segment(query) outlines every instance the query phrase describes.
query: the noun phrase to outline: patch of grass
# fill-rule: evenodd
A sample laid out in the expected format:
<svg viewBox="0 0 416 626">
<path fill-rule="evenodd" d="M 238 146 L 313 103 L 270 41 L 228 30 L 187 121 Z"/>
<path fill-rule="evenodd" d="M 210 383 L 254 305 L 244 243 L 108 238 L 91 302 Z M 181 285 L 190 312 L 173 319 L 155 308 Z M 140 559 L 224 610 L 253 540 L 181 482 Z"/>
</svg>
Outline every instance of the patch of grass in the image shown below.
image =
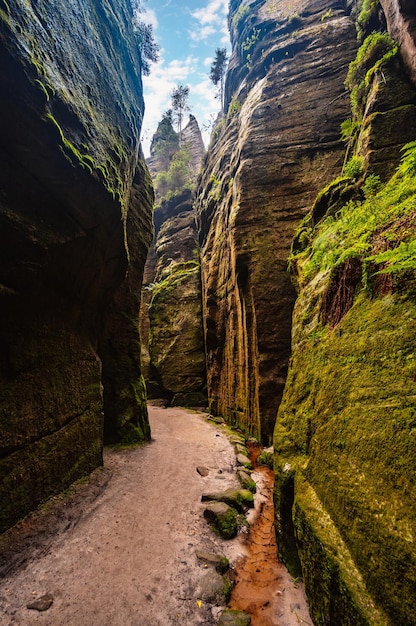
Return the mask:
<svg viewBox="0 0 416 626">
<path fill-rule="evenodd" d="M 228 108 L 227 117 L 230 119 L 236 116 L 240 111 L 242 107 L 242 104 L 237 97 L 233 96 Z"/>
<path fill-rule="evenodd" d="M 351 201 L 346 204 L 334 215 L 330 215 L 322 220 L 313 228 L 309 230 L 308 240 L 310 244 L 304 249 L 291 257 L 291 263 L 296 262 L 298 268 L 301 268 L 302 280 L 310 280 L 316 273 L 335 268 L 350 258 L 362 258 L 364 268 L 368 268 L 368 263 L 372 262 L 374 275 L 379 271 L 398 274 L 415 269 L 416 263 L 414 256 L 414 241 L 416 237 L 414 221 L 416 198 L 416 178 L 413 173 L 416 166 L 416 143 L 405 150 L 402 161 L 392 179 L 381 189 L 378 178 L 372 178 L 364 189 L 366 198 L 362 201 Z M 382 249 L 378 249 L 380 242 L 380 233 L 386 231 Z M 404 227 L 408 220 L 408 227 Z"/>
<path fill-rule="evenodd" d="M 355 59 L 350 64 L 345 83 L 346 88 L 350 90 L 351 94 L 351 107 L 355 119 L 361 119 L 362 111 L 369 86 L 372 78 L 377 72 L 381 72 L 386 65 L 398 52 L 398 44 L 386 33 L 382 33 L 374 32 L 366 38 L 358 51 Z"/>
<path fill-rule="evenodd" d="M 353 155 L 345 165 L 343 171 L 343 175 L 354 180 L 359 179 L 363 175 L 364 171 L 364 163 L 363 158 L 358 155 Z"/>
<path fill-rule="evenodd" d="M 259 455 L 257 460 L 258 464 L 267 466 L 271 469 L 273 469 L 273 462 L 274 456 L 273 452 L 263 451 Z"/>
</svg>

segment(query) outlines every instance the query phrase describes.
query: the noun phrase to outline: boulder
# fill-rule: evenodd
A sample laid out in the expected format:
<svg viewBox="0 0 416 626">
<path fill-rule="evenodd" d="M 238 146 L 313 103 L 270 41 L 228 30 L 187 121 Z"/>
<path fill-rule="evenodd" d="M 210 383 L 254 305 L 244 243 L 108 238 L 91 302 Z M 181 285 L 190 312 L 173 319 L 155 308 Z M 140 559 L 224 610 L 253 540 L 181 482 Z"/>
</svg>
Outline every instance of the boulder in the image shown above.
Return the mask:
<svg viewBox="0 0 416 626">
<path fill-rule="evenodd" d="M 250 626 L 251 622 L 251 617 L 243 611 L 239 611 L 228 609 L 222 613 L 218 622 L 218 626 Z"/>
<path fill-rule="evenodd" d="M 201 501 L 211 501 L 224 502 L 239 511 L 243 513 L 245 508 L 254 506 L 253 493 L 247 489 L 235 489 L 231 488 L 224 491 L 215 493 L 206 493 L 201 496 Z"/>
<path fill-rule="evenodd" d="M 226 601 L 225 590 L 226 592 L 227 587 L 225 583 L 224 577 L 214 570 L 209 570 L 205 574 L 198 583 L 197 596 L 205 602 L 212 604 L 224 605 Z"/>
<path fill-rule="evenodd" d="M 241 467 L 237 469 L 237 476 L 243 488 L 249 490 L 253 493 L 257 492 L 256 491 L 256 483 L 251 476 L 248 471 L 247 471 Z"/>
<path fill-rule="evenodd" d="M 219 533 L 224 539 L 231 539 L 237 534 L 238 528 L 238 514 L 234 509 L 223 502 L 212 502 L 205 507 L 204 514 L 205 518 Z"/>
</svg>

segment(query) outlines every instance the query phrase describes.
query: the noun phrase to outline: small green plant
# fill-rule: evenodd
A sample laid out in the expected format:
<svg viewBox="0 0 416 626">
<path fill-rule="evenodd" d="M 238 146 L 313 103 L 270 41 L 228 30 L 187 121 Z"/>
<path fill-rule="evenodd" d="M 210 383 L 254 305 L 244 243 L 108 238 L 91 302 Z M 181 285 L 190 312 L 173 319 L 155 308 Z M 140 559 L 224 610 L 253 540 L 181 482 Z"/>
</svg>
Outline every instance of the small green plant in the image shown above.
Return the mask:
<svg viewBox="0 0 416 626">
<path fill-rule="evenodd" d="M 330 8 L 321 16 L 321 20 L 322 22 L 328 19 L 332 16 L 332 9 Z"/>
<path fill-rule="evenodd" d="M 248 66 L 251 66 L 251 53 L 249 52 L 256 44 L 259 40 L 260 36 L 260 29 L 254 28 L 250 36 L 248 36 L 242 44 L 242 50 L 244 54 L 243 55 L 246 61 Z"/>
<path fill-rule="evenodd" d="M 223 588 L 223 593 L 227 603 L 229 602 L 233 588 L 233 584 L 230 579 L 226 574 L 223 578 L 224 583 Z"/>
<path fill-rule="evenodd" d="M 369 87 L 373 76 L 378 72 L 382 73 L 384 66 L 398 53 L 398 46 L 390 37 L 387 33 L 371 33 L 364 41 L 358 51 L 355 59 L 350 64 L 345 83 L 346 88 L 351 91 L 351 107 L 354 119 L 360 119 L 362 115 L 362 111 L 364 107 Z"/>
<path fill-rule="evenodd" d="M 367 257 L 366 261 L 370 261 L 379 266 L 381 265 L 382 269 L 378 270 L 377 274 L 383 275 L 388 274 L 396 274 L 406 272 L 415 272 L 416 266 L 416 240 L 408 242 L 401 242 L 397 247 L 389 249 L 374 255 Z"/>
<path fill-rule="evenodd" d="M 270 468 L 271 469 L 273 469 L 273 456 L 274 458 L 273 452 L 267 451 L 262 451 L 258 457 L 257 461 L 259 465 L 264 465 Z"/>
<path fill-rule="evenodd" d="M 242 107 L 242 105 L 240 101 L 234 96 L 231 101 L 229 105 L 228 112 L 228 118 L 232 118 L 237 115 L 240 111 Z"/>
<path fill-rule="evenodd" d="M 413 141 L 403 146 L 402 151 L 403 155 L 399 169 L 400 174 L 412 175 L 416 174 L 416 141 Z"/>
<path fill-rule="evenodd" d="M 375 13 L 379 5 L 379 0 L 363 0 L 360 11 L 357 18 L 357 29 L 359 37 L 361 37 L 367 26 L 371 18 Z"/>
<path fill-rule="evenodd" d="M 218 202 L 220 200 L 221 196 L 221 181 L 217 178 L 215 174 L 214 174 L 210 177 L 209 181 L 211 184 L 211 188 L 209 192 L 209 194 L 214 200 Z"/>
<path fill-rule="evenodd" d="M 345 142 L 349 142 L 355 138 L 360 128 L 360 124 L 358 120 L 354 120 L 350 118 L 348 118 L 341 123 L 341 139 Z"/>
<path fill-rule="evenodd" d="M 233 28 L 237 28 L 241 23 L 245 17 L 249 12 L 249 8 L 247 5 L 241 4 L 233 17 L 232 22 L 232 26 Z"/>
<path fill-rule="evenodd" d="M 380 176 L 373 174 L 369 174 L 366 178 L 364 183 L 362 187 L 363 192 L 366 199 L 373 197 L 377 194 L 381 187 L 381 181 Z"/>
<path fill-rule="evenodd" d="M 216 141 L 221 134 L 225 126 L 226 121 L 225 117 L 223 117 L 215 124 L 211 133 L 211 141 L 212 143 L 216 142 Z"/>
<path fill-rule="evenodd" d="M 350 178 L 356 180 L 361 177 L 364 172 L 364 163 L 363 158 L 357 155 L 353 155 L 345 165 L 343 171 L 343 175 Z"/>
<path fill-rule="evenodd" d="M 386 33 L 382 33 L 374 32 L 366 38 L 357 53 L 356 57 L 350 64 L 345 82 L 345 86 L 351 90 L 364 79 L 368 86 L 372 74 L 379 69 L 391 58 L 396 55 L 398 51 L 398 47 L 395 41 Z"/>
</svg>

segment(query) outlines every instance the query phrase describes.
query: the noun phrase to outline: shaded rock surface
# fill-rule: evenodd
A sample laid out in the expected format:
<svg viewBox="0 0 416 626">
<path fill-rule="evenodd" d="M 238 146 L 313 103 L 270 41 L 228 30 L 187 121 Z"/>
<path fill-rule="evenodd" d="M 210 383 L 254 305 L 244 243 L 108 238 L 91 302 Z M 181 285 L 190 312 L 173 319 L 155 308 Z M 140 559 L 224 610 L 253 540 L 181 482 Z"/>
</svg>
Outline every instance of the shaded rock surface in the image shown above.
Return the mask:
<svg viewBox="0 0 416 626">
<path fill-rule="evenodd" d="M 380 3 L 383 8 L 386 19 L 389 32 L 394 39 L 399 43 L 402 57 L 406 66 L 413 84 L 416 84 L 416 18 L 414 6 L 411 0 L 380 0 Z"/>
<path fill-rule="evenodd" d="M 159 205 L 154 213 L 155 234 L 145 269 L 142 299 L 141 332 L 143 343 L 142 354 L 149 397 L 165 397 L 175 405 L 202 406 L 206 404 L 205 387 L 205 359 L 203 341 L 201 303 L 201 285 L 198 238 L 193 205 L 194 195 L 190 189 L 185 189 Z M 192 157 L 192 168 L 196 175 L 204 152 L 201 134 L 196 120 L 192 115 L 190 121 L 182 133 L 182 145 L 190 150 Z M 153 175 L 157 174 L 158 160 L 156 151 L 152 158 Z"/>
<path fill-rule="evenodd" d="M 103 413 L 106 430 L 119 441 L 127 430 L 130 441 L 149 437 L 145 398 L 140 373 L 137 326 L 138 296 L 146 251 L 151 239 L 151 183 L 138 148 L 143 107 L 140 64 L 129 2 L 115 3 L 105 0 L 97 6 L 80 2 L 19 5 L 3 3 L 0 18 L 0 68 L 2 84 L 0 150 L 0 245 L 1 253 L 0 410 L 2 427 L 0 465 L 2 506 L 0 528 L 5 529 L 47 496 L 62 488 L 102 463 Z M 127 320 L 119 337 L 120 325 L 120 318 Z"/>
<path fill-rule="evenodd" d="M 248 12 L 240 2 L 231 2 L 229 18 L 233 47 L 226 83 L 226 114 L 215 130 L 197 193 L 197 205 L 201 250 L 204 329 L 207 358 L 207 379 L 210 408 L 214 412 L 225 416 L 231 424 L 240 426 L 249 434 L 270 443 L 277 409 L 283 392 L 290 352 L 291 315 L 296 293 L 286 270 L 295 226 L 307 211 L 319 189 L 341 171 L 343 158 L 339 127 L 350 111 L 343 83 L 349 61 L 353 59 L 357 44 L 354 24 L 338 2 L 291 2 L 290 10 L 284 3 L 251 2 Z"/>
</svg>

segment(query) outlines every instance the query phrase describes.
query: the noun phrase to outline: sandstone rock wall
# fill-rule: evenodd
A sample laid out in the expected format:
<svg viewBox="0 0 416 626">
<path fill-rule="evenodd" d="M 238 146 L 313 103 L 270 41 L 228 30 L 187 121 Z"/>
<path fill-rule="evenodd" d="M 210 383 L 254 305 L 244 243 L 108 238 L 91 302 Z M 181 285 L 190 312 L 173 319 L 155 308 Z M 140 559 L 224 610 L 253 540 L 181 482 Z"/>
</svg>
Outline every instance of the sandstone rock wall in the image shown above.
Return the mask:
<svg viewBox="0 0 416 626">
<path fill-rule="evenodd" d="M 274 437 L 276 484 L 275 488 L 276 524 L 280 555 L 292 571 L 303 574 L 314 624 L 411 625 L 414 621 L 416 558 L 413 542 L 415 527 L 414 413 L 415 407 L 415 245 L 416 239 L 415 188 L 415 84 L 410 81 L 406 53 L 386 56 L 379 36 L 366 37 L 357 55 L 356 84 L 352 84 L 352 118 L 357 127 L 354 156 L 364 168 L 339 179 L 322 191 L 296 234 L 291 263 L 299 291 L 293 317 L 292 358 L 283 399 L 278 412 Z M 391 22 L 389 13 L 381 23 Z M 408 21 L 405 12 L 399 18 Z"/>
<path fill-rule="evenodd" d="M 200 406 L 206 403 L 205 355 L 203 341 L 201 303 L 201 284 L 198 237 L 193 203 L 195 195 L 191 189 L 183 189 L 168 199 L 163 200 L 154 212 L 155 235 L 146 264 L 142 302 L 141 325 L 143 362 L 149 396 L 163 398 L 174 404 Z M 190 168 L 195 178 L 199 170 L 205 151 L 199 126 L 195 117 L 191 116 L 189 122 L 182 132 L 181 143 L 191 154 Z M 150 158 L 153 176 L 158 174 L 158 166 L 167 168 L 167 163 L 161 163 L 158 154 L 165 154 L 165 150 L 153 152 Z M 164 138 L 174 150 L 176 144 L 171 141 L 169 132 Z M 163 139 L 156 133 L 159 138 L 159 148 Z M 158 145 L 154 138 L 152 145 Z"/>
<path fill-rule="evenodd" d="M 357 44 L 355 27 L 341 2 L 299 1 L 289 3 L 264 1 L 231 3 L 229 18 L 233 48 L 226 83 L 226 115 L 216 128 L 198 190 L 197 205 L 201 246 L 204 330 L 207 359 L 208 392 L 211 409 L 265 442 L 270 441 L 285 382 L 290 352 L 291 314 L 296 294 L 286 268 L 295 227 L 306 212 L 319 188 L 341 172 L 344 157 L 338 126 L 348 116 L 349 104 L 343 84 L 349 61 L 354 57 Z"/>
<path fill-rule="evenodd" d="M 191 166 L 196 178 L 200 170 L 205 153 L 205 148 L 197 119 L 190 113 L 188 123 L 182 131 L 181 134 L 181 145 L 185 147 L 191 154 Z"/>
<path fill-rule="evenodd" d="M 193 194 L 189 189 L 169 200 L 164 202 L 155 214 L 156 236 L 147 261 L 143 294 L 142 328 L 143 348 L 148 351 L 143 360 L 147 365 L 146 374 L 149 396 L 166 398 L 170 402 L 198 406 L 204 404 L 205 376 L 205 360 L 203 344 L 201 305 L 201 287 L 198 239 L 193 206 Z"/>
<path fill-rule="evenodd" d="M 416 51 L 415 47 L 416 35 L 416 16 L 414 4 L 411 0 L 380 0 L 387 22 L 389 33 L 400 44 L 401 55 L 409 73 L 410 78 L 415 85 L 416 83 Z"/>
<path fill-rule="evenodd" d="M 137 328 L 138 296 L 145 255 L 151 239 L 151 184 L 138 146 L 143 108 L 140 63 L 133 31 L 130 3 L 104 0 L 98 4 L 54 1 L 46 3 L 2 3 L 0 14 L 0 72 L 2 88 L 0 103 L 0 301 L 0 422 L 1 529 L 6 528 L 42 500 L 98 466 L 102 459 L 103 421 L 111 439 L 149 437 L 144 395 L 140 375 Z"/>
</svg>

